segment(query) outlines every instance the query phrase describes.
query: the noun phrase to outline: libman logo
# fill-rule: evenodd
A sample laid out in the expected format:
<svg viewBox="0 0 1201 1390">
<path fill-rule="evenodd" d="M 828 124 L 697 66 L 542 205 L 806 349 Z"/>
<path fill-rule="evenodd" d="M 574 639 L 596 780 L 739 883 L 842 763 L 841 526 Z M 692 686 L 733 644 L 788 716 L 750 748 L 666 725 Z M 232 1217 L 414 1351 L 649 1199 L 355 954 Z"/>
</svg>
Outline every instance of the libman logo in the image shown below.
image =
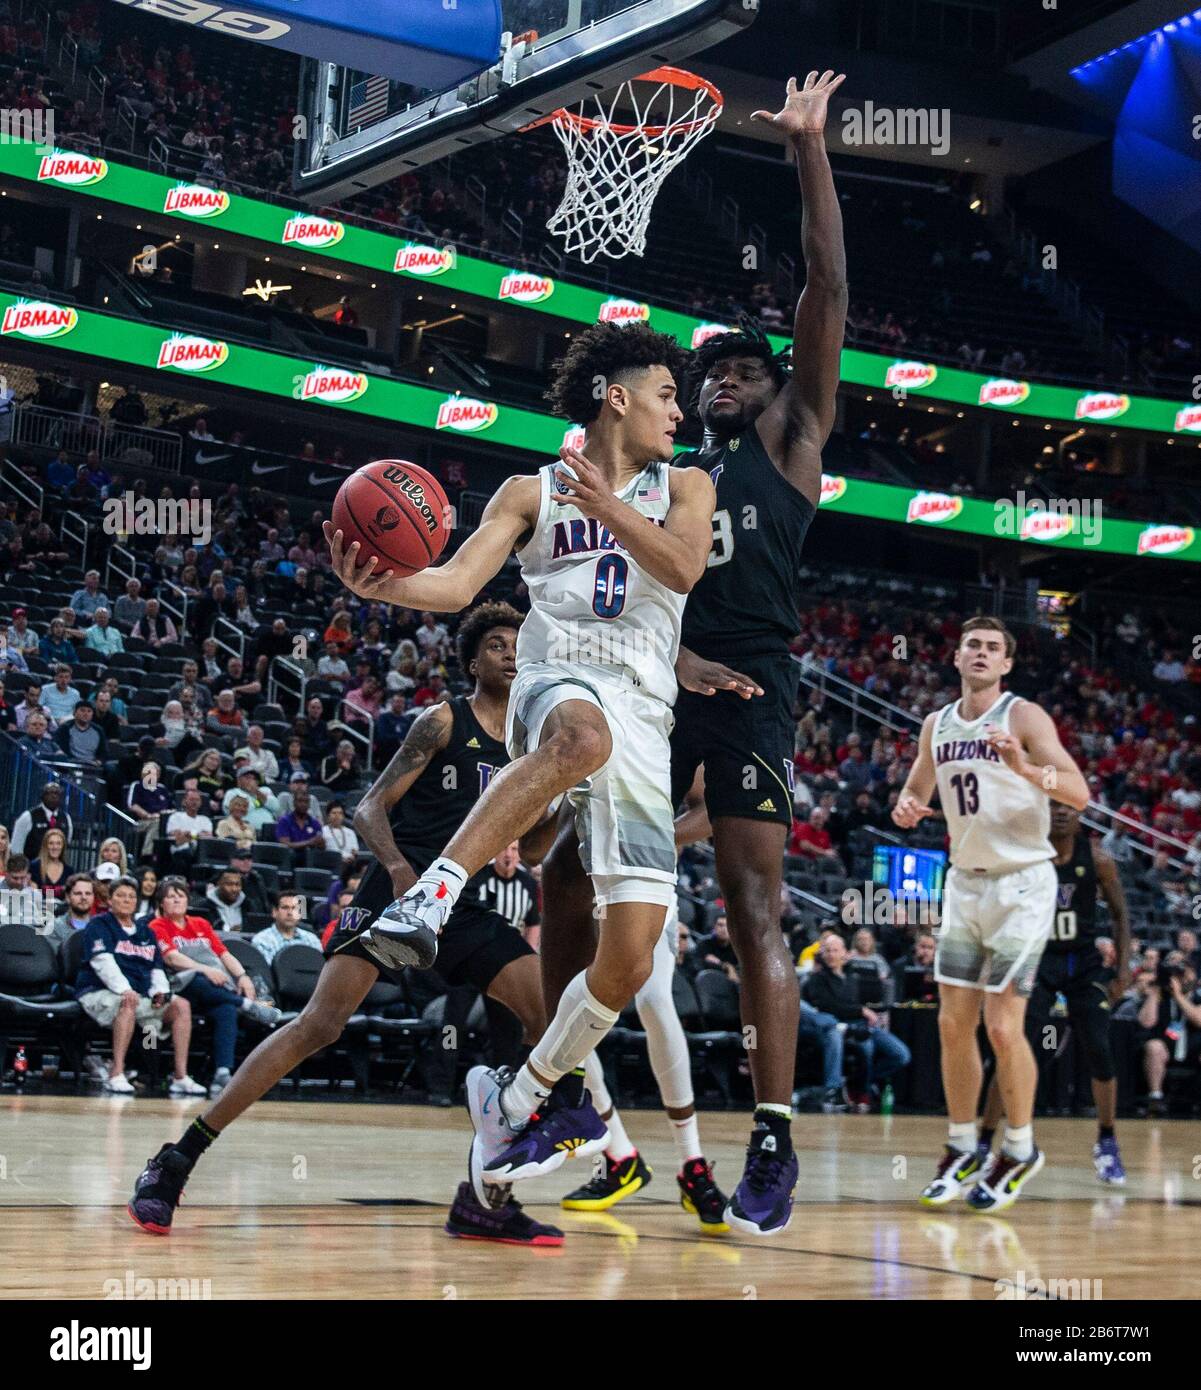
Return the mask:
<svg viewBox="0 0 1201 1390">
<path fill-rule="evenodd" d="M 282 232 L 282 245 L 297 245 L 312 249 L 326 248 L 341 242 L 346 229 L 342 223 L 314 215 L 298 214 L 287 221 Z"/>
<path fill-rule="evenodd" d="M 585 446 L 586 438 L 586 432 L 583 426 L 572 424 L 563 435 L 562 446 L 580 453 Z"/>
<path fill-rule="evenodd" d="M 1060 540 L 1074 530 L 1074 518 L 1071 513 L 1039 508 L 1029 512 L 1023 518 L 1018 539 L 1024 541 L 1053 542 Z"/>
<path fill-rule="evenodd" d="M 960 515 L 964 501 L 958 496 L 934 492 L 918 492 L 909 500 L 906 520 L 910 523 L 919 522 L 929 524 L 942 524 Z"/>
<path fill-rule="evenodd" d="M 642 322 L 648 322 L 650 317 L 650 309 L 647 304 L 621 298 L 610 298 L 601 305 L 598 316 L 598 322 L 608 322 L 622 324 Z"/>
<path fill-rule="evenodd" d="M 227 192 L 194 184 L 181 183 L 168 190 L 164 202 L 163 212 L 183 215 L 195 219 L 209 219 L 220 215 L 228 210 L 231 204 L 230 196 Z"/>
<path fill-rule="evenodd" d="M 907 389 L 922 389 L 931 385 L 937 377 L 937 368 L 934 364 L 911 361 L 896 361 L 888 367 L 885 379 L 885 386 L 891 388 L 899 387 Z"/>
<path fill-rule="evenodd" d="M 98 183 L 108 175 L 109 167 L 107 161 L 101 158 L 72 152 L 56 150 L 41 158 L 37 176 L 38 182 L 51 182 L 66 186 L 77 187 Z"/>
<path fill-rule="evenodd" d="M 79 316 L 75 308 L 38 301 L 19 300 L 7 308 L 0 323 L 0 335 L 17 335 L 34 339 L 56 338 L 71 332 L 79 323 Z"/>
<path fill-rule="evenodd" d="M 1087 394 L 1078 399 L 1075 408 L 1075 418 L 1102 420 L 1112 419 L 1123 415 L 1130 406 L 1130 398 L 1124 395 L 1103 392 Z"/>
<path fill-rule="evenodd" d="M 344 369 L 333 369 L 323 366 L 317 366 L 306 374 L 302 383 L 300 397 L 301 401 L 314 401 L 330 404 L 344 404 L 357 399 L 365 393 L 369 383 L 365 374 L 352 372 Z"/>
<path fill-rule="evenodd" d="M 1030 385 L 1026 382 L 1007 379 L 989 379 L 983 383 L 980 389 L 978 401 L 979 405 L 989 405 L 999 407 L 1011 407 L 1023 402 L 1030 396 Z"/>
<path fill-rule="evenodd" d="M 555 291 L 555 282 L 551 278 L 526 272 L 511 271 L 504 276 L 499 289 L 498 298 L 524 304 L 532 304 L 546 301 Z"/>
<path fill-rule="evenodd" d="M 1173 525 L 1158 525 L 1145 528 L 1139 535 L 1137 549 L 1138 555 L 1169 555 L 1190 547 L 1194 542 L 1196 534 L 1192 527 Z"/>
<path fill-rule="evenodd" d="M 174 334 L 161 343 L 156 366 L 160 369 L 168 368 L 191 373 L 211 371 L 225 363 L 229 355 L 229 349 L 226 343 L 194 335 Z"/>
<path fill-rule="evenodd" d="M 452 247 L 437 248 L 408 241 L 397 251 L 393 267 L 394 272 L 405 273 L 428 278 L 442 275 L 453 269 L 456 263 L 455 253 Z"/>
<path fill-rule="evenodd" d="M 451 429 L 461 432 L 475 432 L 484 430 L 494 425 L 499 413 L 498 407 L 493 403 L 457 396 L 450 396 L 439 406 L 435 429 Z"/>
<path fill-rule="evenodd" d="M 1174 427 L 1176 431 L 1184 431 L 1197 432 L 1201 431 L 1201 404 L 1183 408 L 1177 412 Z"/>
<path fill-rule="evenodd" d="M 843 497 L 847 489 L 847 481 L 845 477 L 822 473 L 821 480 L 819 506 L 831 504 Z"/>
<path fill-rule="evenodd" d="M 716 323 L 705 322 L 697 325 L 692 334 L 691 341 L 691 348 L 696 349 L 712 338 L 737 331 L 729 326 Z"/>
</svg>

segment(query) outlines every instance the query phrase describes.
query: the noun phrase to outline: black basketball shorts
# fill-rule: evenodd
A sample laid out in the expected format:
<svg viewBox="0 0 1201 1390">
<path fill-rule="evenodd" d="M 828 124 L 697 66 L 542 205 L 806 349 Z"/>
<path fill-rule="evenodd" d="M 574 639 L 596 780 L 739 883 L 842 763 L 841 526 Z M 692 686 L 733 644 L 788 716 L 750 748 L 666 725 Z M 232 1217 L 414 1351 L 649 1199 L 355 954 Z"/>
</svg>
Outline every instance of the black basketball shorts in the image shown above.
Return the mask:
<svg viewBox="0 0 1201 1390">
<path fill-rule="evenodd" d="M 786 655 L 739 660 L 731 658 L 724 663 L 758 682 L 765 694 L 745 700 L 731 691 L 720 691 L 709 697 L 681 689 L 674 708 L 675 725 L 671 738 L 673 806 L 679 806 L 692 783 L 698 766 L 704 765 L 706 806 L 710 820 L 725 816 L 792 824 L 795 727 L 794 710 L 799 678 L 796 664 Z"/>
<path fill-rule="evenodd" d="M 461 901 L 452 913 L 438 940 L 438 958 L 428 974 L 437 975 L 448 987 L 469 984 L 484 993 L 501 970 L 512 961 L 533 953 L 530 945 L 504 917 L 475 903 Z M 408 971 L 385 968 L 358 941 L 395 898 L 389 873 L 376 861 L 369 867 L 350 906 L 345 909 L 324 952 L 327 960 L 337 955 L 350 955 L 374 965 L 383 980 L 399 985 Z"/>
</svg>

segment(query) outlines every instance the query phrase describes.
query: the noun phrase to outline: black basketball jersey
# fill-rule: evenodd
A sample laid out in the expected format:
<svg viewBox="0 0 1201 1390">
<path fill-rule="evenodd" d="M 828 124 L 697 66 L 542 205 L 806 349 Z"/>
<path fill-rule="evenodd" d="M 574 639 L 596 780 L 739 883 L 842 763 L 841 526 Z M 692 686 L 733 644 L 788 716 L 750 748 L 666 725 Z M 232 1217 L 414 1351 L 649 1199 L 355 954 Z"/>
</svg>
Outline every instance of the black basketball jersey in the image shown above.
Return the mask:
<svg viewBox="0 0 1201 1390">
<path fill-rule="evenodd" d="M 449 701 L 454 721 L 446 748 L 429 764 L 394 808 L 391 823 L 396 842 L 418 876 L 440 855 L 497 770 L 510 761 L 504 744 L 490 736 L 478 721 L 466 695 Z"/>
<path fill-rule="evenodd" d="M 768 456 L 754 425 L 722 446 L 690 455 L 689 462 L 708 471 L 715 485 L 717 498 L 713 522 L 713 543 L 706 570 L 689 595 L 683 615 L 682 644 L 706 658 L 736 664 L 740 658 L 785 654 L 797 631 L 801 599 L 799 569 L 802 546 L 816 508 L 786 480 Z"/>
<path fill-rule="evenodd" d="M 1052 930 L 1045 949 L 1048 953 L 1059 954 L 1094 950 L 1098 935 L 1097 908 L 1098 883 L 1089 835 L 1082 832 L 1077 835 L 1070 861 L 1061 865 L 1055 865 L 1058 882 L 1058 894 Z"/>
</svg>

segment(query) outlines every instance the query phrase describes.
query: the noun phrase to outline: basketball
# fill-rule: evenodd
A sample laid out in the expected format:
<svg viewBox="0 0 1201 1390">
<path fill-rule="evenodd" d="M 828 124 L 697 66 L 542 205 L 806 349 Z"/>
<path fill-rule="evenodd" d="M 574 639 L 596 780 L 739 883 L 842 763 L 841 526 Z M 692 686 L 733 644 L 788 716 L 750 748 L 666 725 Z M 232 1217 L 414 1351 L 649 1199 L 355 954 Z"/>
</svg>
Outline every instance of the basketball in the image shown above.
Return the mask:
<svg viewBox="0 0 1201 1390">
<path fill-rule="evenodd" d="M 341 486 L 334 501 L 331 518 L 334 528 L 342 531 L 345 549 L 357 540 L 360 545 L 359 564 L 374 556 L 378 557 L 377 573 L 390 569 L 400 579 L 419 572 L 438 559 L 446 545 L 451 530 L 451 514 L 444 491 L 435 478 L 423 468 L 403 460 L 387 459 L 374 461 L 357 470 Z"/>
</svg>

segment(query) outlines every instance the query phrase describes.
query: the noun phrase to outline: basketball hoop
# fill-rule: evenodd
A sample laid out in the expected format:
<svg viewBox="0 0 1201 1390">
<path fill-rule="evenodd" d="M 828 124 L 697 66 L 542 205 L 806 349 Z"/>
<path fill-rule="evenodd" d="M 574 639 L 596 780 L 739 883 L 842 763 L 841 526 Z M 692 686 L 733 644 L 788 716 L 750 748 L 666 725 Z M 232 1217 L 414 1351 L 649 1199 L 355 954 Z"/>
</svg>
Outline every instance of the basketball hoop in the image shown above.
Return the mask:
<svg viewBox="0 0 1201 1390">
<path fill-rule="evenodd" d="M 565 252 L 588 264 L 602 253 L 615 259 L 631 254 L 643 256 L 652 204 L 668 175 L 712 129 L 723 109 L 723 95 L 711 81 L 681 69 L 664 66 L 625 81 L 611 96 L 586 98 L 575 110 L 562 108 L 530 126 L 551 124 L 566 152 L 568 171 L 563 201 L 547 223 L 548 230 L 565 241 Z M 634 122 L 624 124 L 614 119 L 618 107 L 633 107 Z"/>
</svg>

